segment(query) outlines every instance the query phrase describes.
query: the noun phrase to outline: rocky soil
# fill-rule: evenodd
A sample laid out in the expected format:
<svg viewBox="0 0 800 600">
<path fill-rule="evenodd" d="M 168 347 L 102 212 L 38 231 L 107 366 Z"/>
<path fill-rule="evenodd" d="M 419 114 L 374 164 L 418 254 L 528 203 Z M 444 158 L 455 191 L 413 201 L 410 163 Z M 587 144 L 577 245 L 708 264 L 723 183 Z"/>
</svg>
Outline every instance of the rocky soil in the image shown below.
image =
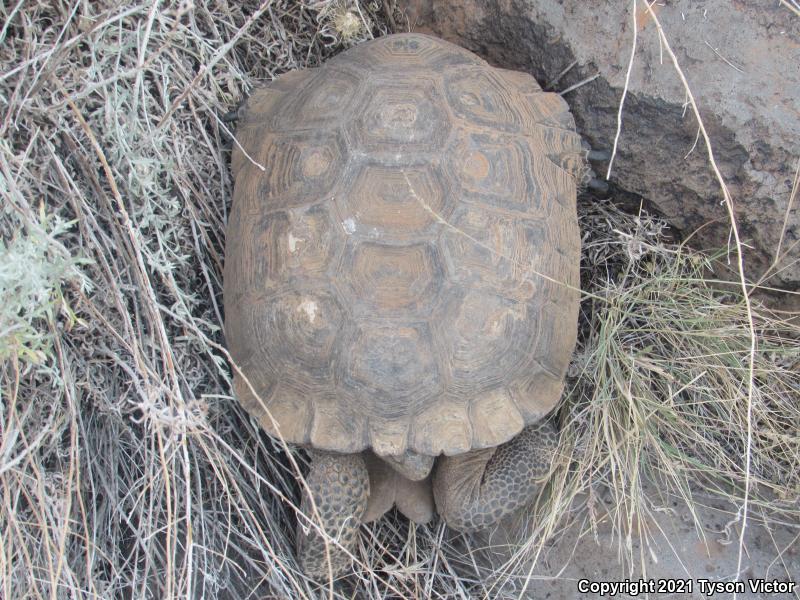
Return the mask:
<svg viewBox="0 0 800 600">
<path fill-rule="evenodd" d="M 579 593 L 578 582 L 615 582 L 653 580 L 665 590 L 670 584 L 666 580 L 687 581 L 681 593 L 659 593 L 635 596 L 621 593 L 618 598 L 731 598 L 732 594 L 720 592 L 712 596 L 708 586 L 739 580 L 747 587 L 745 593 L 736 595 L 740 599 L 796 599 L 800 597 L 800 531 L 796 525 L 765 526 L 751 516 L 745 537 L 741 573 L 737 576 L 741 519 L 737 518 L 737 507 L 697 490 L 692 511 L 680 498 L 663 496 L 652 484 L 646 484 L 647 494 L 652 503 L 650 516 L 621 531 L 614 527 L 614 506 L 610 497 L 597 499 L 595 527 L 574 528 L 562 533 L 558 540 L 551 541 L 533 566 L 529 563 L 516 566 L 517 580 L 497 590 L 497 597 L 560 600 L 602 597 L 596 593 Z M 506 520 L 498 529 L 476 535 L 472 542 L 473 548 L 481 548 L 480 561 L 496 570 L 501 569 L 519 546 L 520 521 Z M 752 591 L 749 586 L 750 579 L 796 583 L 794 592 L 769 594 Z"/>
</svg>

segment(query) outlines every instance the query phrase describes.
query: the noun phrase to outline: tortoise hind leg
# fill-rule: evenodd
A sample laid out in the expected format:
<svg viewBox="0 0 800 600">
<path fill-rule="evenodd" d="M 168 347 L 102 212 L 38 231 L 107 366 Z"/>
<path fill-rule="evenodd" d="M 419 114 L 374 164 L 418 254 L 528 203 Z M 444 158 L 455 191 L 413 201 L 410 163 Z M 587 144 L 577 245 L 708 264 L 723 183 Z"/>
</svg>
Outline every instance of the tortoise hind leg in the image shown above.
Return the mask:
<svg viewBox="0 0 800 600">
<path fill-rule="evenodd" d="M 556 431 L 551 424 L 541 422 L 526 428 L 510 441 L 495 448 L 480 450 L 453 457 L 442 457 L 436 469 L 433 484 L 435 501 L 438 512 L 449 526 L 460 531 L 475 531 L 488 527 L 533 500 L 539 488 L 540 481 L 549 471 L 557 443 Z"/>
<path fill-rule="evenodd" d="M 298 559 L 303 570 L 308 576 L 316 580 L 327 580 L 331 572 L 334 578 L 346 573 L 352 562 L 350 557 L 355 551 L 360 523 L 366 508 L 369 491 L 369 477 L 361 454 L 338 454 L 313 451 L 311 455 L 311 469 L 305 480 L 314 500 L 314 504 L 304 488 L 300 510 L 314 523 L 322 528 L 332 540 L 322 534 L 305 520 L 299 520 L 297 532 L 297 547 Z M 315 516 L 314 505 L 319 519 Z"/>
</svg>

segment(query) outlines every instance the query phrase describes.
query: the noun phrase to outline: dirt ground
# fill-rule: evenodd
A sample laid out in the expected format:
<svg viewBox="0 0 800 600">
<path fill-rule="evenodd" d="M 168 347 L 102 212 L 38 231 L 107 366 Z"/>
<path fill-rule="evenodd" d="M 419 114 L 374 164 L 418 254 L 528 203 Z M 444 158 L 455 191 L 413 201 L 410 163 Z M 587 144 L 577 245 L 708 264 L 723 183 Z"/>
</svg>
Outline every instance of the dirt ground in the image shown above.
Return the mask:
<svg viewBox="0 0 800 600">
<path fill-rule="evenodd" d="M 653 516 L 639 527 L 639 531 L 647 531 L 646 543 L 634 531 L 629 551 L 619 546 L 620 535 L 615 532 L 610 519 L 601 520 L 594 536 L 590 531 L 581 535 L 575 530 L 568 532 L 556 543 L 550 544 L 535 566 L 522 596 L 526 567 L 518 568 L 517 590 L 504 590 L 504 597 L 558 600 L 562 599 L 607 597 L 630 598 L 709 598 L 711 593 L 700 590 L 700 579 L 715 582 L 733 581 L 737 572 L 739 528 L 735 518 L 736 509 L 698 493 L 696 497 L 696 518 L 703 528 L 698 530 L 687 507 L 677 499 L 654 501 Z M 748 578 L 796 582 L 795 592 L 789 594 L 739 593 L 736 598 L 800 598 L 800 527 L 796 525 L 773 526 L 768 529 L 750 520 L 748 524 L 740 580 L 748 586 Z M 619 582 L 641 578 L 659 580 L 675 579 L 692 580 L 693 593 L 621 594 L 617 596 L 578 592 L 578 581 L 601 582 Z M 495 568 L 508 559 L 509 529 L 502 528 L 475 538 L 478 547 L 493 548 L 485 553 Z M 712 595 L 716 598 L 730 598 L 732 594 L 720 592 Z M 626 557 L 633 556 L 632 567 Z M 604 501 L 610 509 L 611 499 Z M 651 488 L 650 497 L 657 497 Z"/>
</svg>

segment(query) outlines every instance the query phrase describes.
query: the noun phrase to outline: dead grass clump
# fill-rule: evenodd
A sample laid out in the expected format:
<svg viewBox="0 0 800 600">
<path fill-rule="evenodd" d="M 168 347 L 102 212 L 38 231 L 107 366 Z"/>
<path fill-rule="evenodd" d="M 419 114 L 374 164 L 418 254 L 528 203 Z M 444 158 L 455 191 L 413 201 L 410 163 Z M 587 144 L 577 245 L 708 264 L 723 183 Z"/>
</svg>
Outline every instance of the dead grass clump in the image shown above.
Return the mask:
<svg viewBox="0 0 800 600">
<path fill-rule="evenodd" d="M 606 472 L 608 486 L 619 493 L 617 506 L 622 513 L 634 509 L 642 480 L 655 478 L 691 502 L 693 483 L 740 502 L 744 492 L 747 419 L 747 377 L 750 340 L 748 311 L 738 287 L 708 279 L 714 260 L 682 246 L 664 244 L 657 235 L 662 224 L 647 216 L 621 218 L 600 204 L 585 217 L 595 223 L 585 247 L 587 286 L 597 297 L 585 301 L 587 332 L 574 366 L 579 376 L 565 406 L 566 423 L 576 432 L 574 458 L 588 473 Z M 752 315 L 758 341 L 753 392 L 753 502 L 776 517 L 797 518 L 800 490 L 800 403 L 800 346 L 797 341 L 800 328 L 782 320 L 754 301 Z"/>
<path fill-rule="evenodd" d="M 334 37 L 347 47 L 351 46 L 359 42 L 371 39 L 372 23 L 368 12 L 362 10 L 357 2 L 342 0 L 338 1 L 321 3 L 320 22 L 324 30 L 328 30 Z"/>
<path fill-rule="evenodd" d="M 0 232 L 0 549 L 0 596 L 7 598 L 76 597 L 315 597 L 318 593 L 340 597 L 496 597 L 510 571 L 487 577 L 473 557 L 452 546 L 440 523 L 418 528 L 391 517 L 365 528 L 354 576 L 338 588 L 318 590 L 299 574 L 292 554 L 299 476 L 284 451 L 256 428 L 232 400 L 229 364 L 221 345 L 221 269 L 231 184 L 228 166 L 230 130 L 222 118 L 254 85 L 293 68 L 316 65 L 345 45 L 386 32 L 380 2 L 307 1 L 152 3 L 77 2 L 16 4 L 0 7 L 0 109 Z M 591 501 L 575 510 L 575 500 L 606 486 L 615 494 L 619 522 L 645 509 L 639 481 L 645 476 L 659 478 L 691 501 L 691 482 L 703 481 L 725 496 L 739 497 L 742 487 L 743 357 L 748 335 L 737 290 L 720 291 L 701 279 L 706 258 L 663 241 L 660 222 L 643 216 L 634 219 L 606 205 L 582 209 L 586 238 L 584 334 L 569 393 L 559 415 L 564 433 L 561 458 L 523 554 L 534 557 L 565 515 L 595 518 Z M 764 515 L 794 516 L 798 488 L 797 331 L 755 307 L 759 341 L 754 398 L 754 499 Z"/>
</svg>

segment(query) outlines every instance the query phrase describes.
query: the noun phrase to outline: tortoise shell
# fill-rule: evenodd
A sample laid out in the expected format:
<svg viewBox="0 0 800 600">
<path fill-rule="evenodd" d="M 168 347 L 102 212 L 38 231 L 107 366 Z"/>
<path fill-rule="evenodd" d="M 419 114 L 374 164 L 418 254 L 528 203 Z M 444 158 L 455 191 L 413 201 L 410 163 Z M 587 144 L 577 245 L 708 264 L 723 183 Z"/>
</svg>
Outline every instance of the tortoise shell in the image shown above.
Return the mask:
<svg viewBox="0 0 800 600">
<path fill-rule="evenodd" d="M 319 68 L 291 72 L 254 91 L 241 112 L 232 164 L 236 188 L 228 227 L 224 278 L 225 332 L 231 354 L 250 384 L 235 378 L 236 397 L 267 431 L 292 442 L 343 453 L 372 448 L 378 455 L 397 455 L 409 450 L 427 455 L 454 454 L 501 444 L 550 411 L 561 395 L 563 379 L 576 339 L 580 244 L 576 215 L 576 179 L 583 165 L 580 141 L 565 102 L 557 95 L 543 92 L 530 75 L 494 68 L 467 50 L 427 35 L 403 34 L 384 37 L 346 51 Z"/>
</svg>

